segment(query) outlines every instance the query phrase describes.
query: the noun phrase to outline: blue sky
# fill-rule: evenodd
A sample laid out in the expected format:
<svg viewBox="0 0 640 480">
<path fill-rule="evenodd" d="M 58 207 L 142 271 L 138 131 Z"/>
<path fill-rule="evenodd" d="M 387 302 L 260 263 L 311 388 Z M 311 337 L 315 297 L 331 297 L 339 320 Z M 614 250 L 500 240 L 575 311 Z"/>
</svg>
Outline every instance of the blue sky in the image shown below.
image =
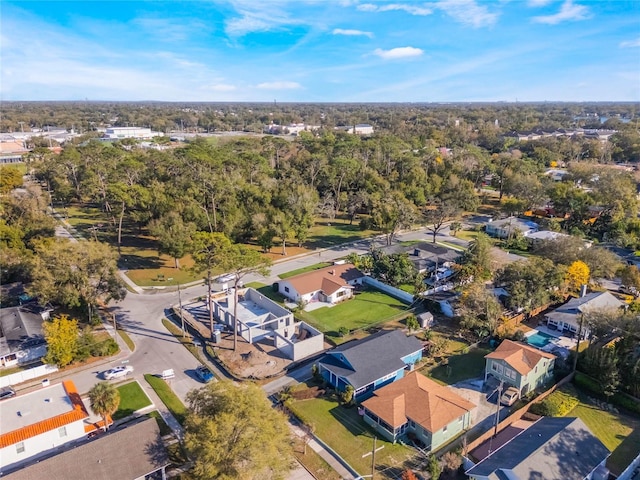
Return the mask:
<svg viewBox="0 0 640 480">
<path fill-rule="evenodd" d="M 640 101 L 640 0 L 436 0 L 432 2 L 359 0 L 289 0 L 111 1 L 1 1 L 0 6 L 0 100 L 106 100 L 344 102 L 562 101 Z"/>
</svg>

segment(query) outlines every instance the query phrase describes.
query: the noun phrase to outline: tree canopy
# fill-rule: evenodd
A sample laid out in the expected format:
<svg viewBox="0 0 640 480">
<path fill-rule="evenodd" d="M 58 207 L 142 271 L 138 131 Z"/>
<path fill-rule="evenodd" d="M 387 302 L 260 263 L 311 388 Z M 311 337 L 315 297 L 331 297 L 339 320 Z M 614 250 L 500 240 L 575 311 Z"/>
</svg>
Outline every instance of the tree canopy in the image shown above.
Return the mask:
<svg viewBox="0 0 640 480">
<path fill-rule="evenodd" d="M 189 411 L 185 425 L 185 445 L 194 462 L 194 467 L 190 472 L 195 479 L 217 480 L 248 479 L 280 479 L 285 478 L 292 465 L 292 445 L 289 428 L 285 415 L 280 411 L 273 409 L 260 387 L 251 383 L 236 385 L 230 381 L 211 382 L 201 389 L 193 390 L 188 394 Z"/>
</svg>

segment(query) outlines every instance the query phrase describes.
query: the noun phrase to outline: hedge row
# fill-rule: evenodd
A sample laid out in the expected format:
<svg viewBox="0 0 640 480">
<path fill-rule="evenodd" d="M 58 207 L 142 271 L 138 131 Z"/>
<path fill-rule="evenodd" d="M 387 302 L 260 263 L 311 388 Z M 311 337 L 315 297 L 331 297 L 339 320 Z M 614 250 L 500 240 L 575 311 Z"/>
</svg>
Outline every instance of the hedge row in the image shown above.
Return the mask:
<svg viewBox="0 0 640 480">
<path fill-rule="evenodd" d="M 580 388 L 599 398 L 604 399 L 601 386 L 598 381 L 587 375 L 580 372 L 576 372 L 573 382 Z M 640 402 L 623 393 L 615 393 L 608 401 L 613 404 L 632 412 L 640 414 Z"/>
<path fill-rule="evenodd" d="M 579 399 L 575 396 L 568 392 L 557 390 L 540 402 L 533 404 L 529 410 L 532 413 L 543 416 L 553 416 L 551 417 L 565 416 L 579 404 Z"/>
</svg>

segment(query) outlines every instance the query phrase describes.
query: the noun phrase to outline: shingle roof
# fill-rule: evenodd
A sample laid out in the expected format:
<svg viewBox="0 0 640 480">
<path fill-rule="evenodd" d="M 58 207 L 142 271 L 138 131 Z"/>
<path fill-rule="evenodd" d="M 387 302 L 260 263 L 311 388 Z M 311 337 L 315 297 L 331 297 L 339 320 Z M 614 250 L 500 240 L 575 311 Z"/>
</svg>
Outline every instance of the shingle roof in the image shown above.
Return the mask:
<svg viewBox="0 0 640 480">
<path fill-rule="evenodd" d="M 71 381 L 64 381 L 63 386 L 72 408 L 71 410 L 54 416 L 22 427 L 12 431 L 0 433 L 0 448 L 3 448 L 69 424 L 86 419 L 89 415 L 73 382 Z M 21 396 L 4 402 L 12 402 L 21 401 Z"/>
<path fill-rule="evenodd" d="M 75 448 L 38 462 L 2 477 L 11 480 L 31 480 L 35 479 L 58 480 L 84 480 L 88 478 L 95 480 L 132 480 L 140 478 L 169 464 L 167 454 L 162 444 L 156 420 L 151 418 L 100 436 Z"/>
<path fill-rule="evenodd" d="M 603 443 L 595 437 L 584 423 L 578 418 L 556 417 L 544 417 L 466 472 L 470 476 L 479 476 L 491 478 L 504 478 L 504 471 L 511 471 L 508 478 L 521 480 L 540 479 L 551 480 L 582 479 L 591 473 L 610 453 Z"/>
<path fill-rule="evenodd" d="M 555 320 L 573 324 L 577 326 L 577 316 L 582 313 L 592 310 L 609 310 L 622 307 L 624 303 L 618 299 L 608 291 L 602 292 L 593 292 L 578 298 L 573 298 L 568 302 L 545 315 L 547 319 Z"/>
<path fill-rule="evenodd" d="M 492 359 L 498 359 L 504 361 L 522 375 L 526 375 L 531 372 L 542 358 L 553 359 L 557 357 L 550 353 L 539 350 L 527 345 L 509 340 L 503 340 L 496 350 L 486 355 L 485 358 Z"/>
<path fill-rule="evenodd" d="M 0 309 L 0 355 L 6 355 L 20 350 L 27 347 L 31 344 L 35 345 L 44 343 L 44 339 L 42 327 L 43 319 L 37 311 L 30 311 L 29 306 L 25 306 L 6 308 Z"/>
<path fill-rule="evenodd" d="M 325 294 L 330 295 L 335 292 L 340 288 L 349 286 L 347 283 L 365 275 L 352 264 L 347 263 L 340 265 L 335 265 L 291 277 L 286 279 L 294 288 L 301 295 L 322 290 Z"/>
<path fill-rule="evenodd" d="M 400 427 L 410 419 L 432 433 L 437 431 L 473 409 L 476 405 L 459 396 L 448 387 L 440 385 L 417 372 L 413 372 L 403 378 L 376 391 L 373 397 L 363 402 L 363 406 L 372 412 L 394 428 Z"/>
<path fill-rule="evenodd" d="M 421 342 L 413 336 L 408 337 L 400 330 L 384 330 L 362 340 L 346 343 L 327 353 L 320 363 L 335 374 L 346 379 L 356 389 L 363 387 L 382 377 L 405 367 L 405 363 L 400 358 L 421 350 L 423 347 Z M 340 355 L 344 356 L 348 364 L 340 360 Z"/>
</svg>

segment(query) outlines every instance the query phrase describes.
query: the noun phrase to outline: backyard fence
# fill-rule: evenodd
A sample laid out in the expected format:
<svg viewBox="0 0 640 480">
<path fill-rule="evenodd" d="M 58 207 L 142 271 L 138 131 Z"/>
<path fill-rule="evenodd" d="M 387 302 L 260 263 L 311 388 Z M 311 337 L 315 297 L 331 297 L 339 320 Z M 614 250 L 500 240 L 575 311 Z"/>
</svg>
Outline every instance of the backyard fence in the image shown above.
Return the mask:
<svg viewBox="0 0 640 480">
<path fill-rule="evenodd" d="M 413 295 L 400 289 L 393 287 L 368 276 L 365 276 L 362 282 L 389 295 L 401 301 L 410 305 L 413 303 L 414 299 Z"/>
<path fill-rule="evenodd" d="M 40 377 L 49 375 L 58 371 L 58 368 L 54 365 L 40 365 L 40 366 L 20 371 L 6 376 L 0 377 L 0 388 L 19 384 Z"/>
</svg>

